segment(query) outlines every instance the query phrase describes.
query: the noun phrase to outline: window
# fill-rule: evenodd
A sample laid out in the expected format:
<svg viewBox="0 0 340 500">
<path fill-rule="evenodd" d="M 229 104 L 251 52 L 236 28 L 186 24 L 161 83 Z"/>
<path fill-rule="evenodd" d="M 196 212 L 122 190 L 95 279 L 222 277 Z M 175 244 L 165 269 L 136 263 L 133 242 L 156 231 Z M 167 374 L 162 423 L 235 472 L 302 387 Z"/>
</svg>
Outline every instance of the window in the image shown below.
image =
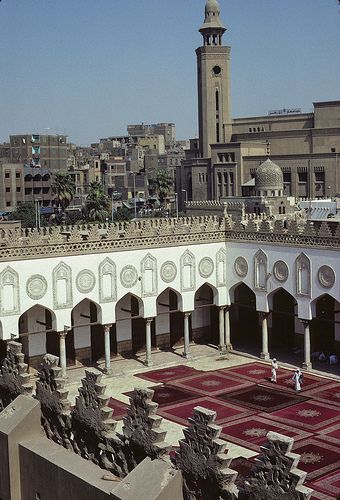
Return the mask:
<svg viewBox="0 0 340 500">
<path fill-rule="evenodd" d="M 307 181 L 307 172 L 298 172 L 298 182 L 301 183 L 306 183 Z"/>
<path fill-rule="evenodd" d="M 6 192 L 10 192 L 11 191 L 10 187 L 6 187 Z"/>
<path fill-rule="evenodd" d="M 21 187 L 17 187 L 16 190 L 17 193 L 21 192 Z"/>
<path fill-rule="evenodd" d="M 7 207 L 10 207 L 11 206 L 11 202 L 9 201 L 7 201 L 6 204 Z"/>
<path fill-rule="evenodd" d="M 10 173 L 9 172 L 5 172 L 5 178 L 10 178 Z"/>
<path fill-rule="evenodd" d="M 16 172 L 16 178 L 20 178 L 21 176 L 20 172 Z"/>
</svg>

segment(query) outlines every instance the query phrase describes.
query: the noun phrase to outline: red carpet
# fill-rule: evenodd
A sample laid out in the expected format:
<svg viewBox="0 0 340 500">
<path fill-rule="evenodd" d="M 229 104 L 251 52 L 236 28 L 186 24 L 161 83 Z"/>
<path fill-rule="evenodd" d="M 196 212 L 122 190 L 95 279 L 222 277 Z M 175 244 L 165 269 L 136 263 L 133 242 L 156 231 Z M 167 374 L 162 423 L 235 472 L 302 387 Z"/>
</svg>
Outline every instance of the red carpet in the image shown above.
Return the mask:
<svg viewBox="0 0 340 500">
<path fill-rule="evenodd" d="M 150 389 L 154 390 L 154 394 L 153 401 L 159 404 L 159 406 L 170 405 L 176 404 L 182 401 L 194 399 L 198 396 L 197 395 L 187 391 L 180 389 L 176 389 L 175 387 L 167 386 L 158 386 L 150 387 Z M 124 394 L 131 397 L 132 391 Z"/>
<path fill-rule="evenodd" d="M 318 437 L 324 441 L 329 441 L 330 443 L 340 445 L 340 423 L 334 424 L 336 425 L 326 427 L 325 429 L 321 429 L 316 435 L 316 437 Z"/>
<path fill-rule="evenodd" d="M 223 424 L 221 437 L 226 440 L 241 446 L 252 449 L 255 451 L 259 451 L 259 447 L 265 442 L 267 433 L 271 431 L 283 434 L 289 437 L 293 437 L 295 441 L 298 441 L 312 436 L 312 434 L 307 432 L 272 421 L 255 415 L 240 419 L 236 421 Z"/>
<path fill-rule="evenodd" d="M 229 390 L 233 390 L 243 388 L 252 385 L 249 381 L 237 379 L 234 377 L 230 377 L 223 373 L 219 372 L 208 372 L 181 379 L 174 382 L 170 381 L 170 383 L 179 387 L 196 392 L 199 394 L 215 395 L 227 392 Z"/>
<path fill-rule="evenodd" d="M 302 391 L 303 393 L 308 390 L 328 384 L 329 384 L 329 378 L 328 380 L 324 378 L 313 375 L 303 372 L 303 378 Z M 292 379 L 294 371 L 289 371 L 288 374 L 282 374 L 278 373 L 278 378 L 277 383 L 278 387 L 286 388 L 294 391 L 294 383 Z"/>
<path fill-rule="evenodd" d="M 238 475 L 235 481 L 235 484 L 241 488 L 244 484 L 244 480 L 250 476 L 254 463 L 253 459 L 246 459 L 241 457 L 232 461 L 230 468 L 238 472 Z"/>
<path fill-rule="evenodd" d="M 288 425 L 315 432 L 336 423 L 340 423 L 340 407 L 339 409 L 318 401 L 306 401 L 272 413 L 268 415 L 268 418 Z"/>
<path fill-rule="evenodd" d="M 127 411 L 127 407 L 128 405 L 120 401 L 113 398 L 110 398 L 108 405 L 112 410 L 113 408 L 113 413 L 112 417 L 114 420 L 118 420 L 122 419 L 122 417 L 126 415 Z"/>
<path fill-rule="evenodd" d="M 325 402 L 340 407 L 340 382 L 332 382 L 332 383 L 325 385 L 320 386 L 316 388 L 310 390 L 304 391 L 304 394 L 316 400 Z"/>
<path fill-rule="evenodd" d="M 163 417 L 186 426 L 188 423 L 188 418 L 193 415 L 193 410 L 197 405 L 217 412 L 217 417 L 215 423 L 220 424 L 223 422 L 233 420 L 253 414 L 254 413 L 241 407 L 221 402 L 214 398 L 206 397 L 202 397 L 189 401 L 191 402 L 185 402 L 170 406 L 163 406 L 159 412 Z"/>
<path fill-rule="evenodd" d="M 180 378 L 186 377 L 197 374 L 202 373 L 201 371 L 184 365 L 179 365 L 177 366 L 171 367 L 158 370 L 154 370 L 146 372 L 142 372 L 134 376 L 136 376 L 143 379 L 150 380 L 154 382 L 163 382 L 163 383 Z"/>
<path fill-rule="evenodd" d="M 333 446 L 328 443 L 324 443 L 314 438 L 311 438 L 295 443 L 292 452 L 299 454 L 300 458 L 298 468 L 306 472 L 307 472 L 307 481 L 317 478 L 330 472 L 340 467 L 340 452 L 339 448 Z"/>
<path fill-rule="evenodd" d="M 298 395 L 284 392 L 258 385 L 235 392 L 216 396 L 220 399 L 226 400 L 256 410 L 263 412 L 273 412 L 305 400 L 306 399 Z"/>
<path fill-rule="evenodd" d="M 271 368 L 269 364 L 257 362 L 246 364 L 240 366 L 229 368 L 225 368 L 218 371 L 234 376 L 243 378 L 253 382 L 257 382 L 264 381 L 270 379 L 271 375 Z"/>
<path fill-rule="evenodd" d="M 315 490 L 316 494 L 320 493 L 326 496 L 317 496 L 314 498 L 331 499 L 335 499 L 340 493 L 340 471 L 336 471 L 326 475 L 321 478 L 309 483 L 308 486 Z"/>
</svg>

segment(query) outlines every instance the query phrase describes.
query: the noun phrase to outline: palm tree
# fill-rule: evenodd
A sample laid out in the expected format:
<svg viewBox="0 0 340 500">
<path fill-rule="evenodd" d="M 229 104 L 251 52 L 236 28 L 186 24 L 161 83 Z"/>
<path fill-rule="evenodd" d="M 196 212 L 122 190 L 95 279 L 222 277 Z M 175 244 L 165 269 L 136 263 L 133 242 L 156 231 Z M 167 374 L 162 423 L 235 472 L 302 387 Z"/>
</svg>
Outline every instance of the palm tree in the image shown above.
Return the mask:
<svg viewBox="0 0 340 500">
<path fill-rule="evenodd" d="M 52 192 L 54 196 L 54 199 L 57 205 L 60 205 L 63 210 L 68 206 L 74 195 L 76 191 L 76 187 L 75 183 L 70 175 L 66 172 L 58 171 L 54 176 L 52 187 Z"/>
<path fill-rule="evenodd" d="M 165 169 L 160 169 L 157 171 L 156 178 L 152 182 L 153 188 L 155 192 L 159 198 L 161 203 L 163 204 L 165 199 L 167 198 L 172 190 L 173 186 L 173 179 L 169 172 Z"/>
<path fill-rule="evenodd" d="M 95 181 L 90 183 L 89 192 L 87 196 L 85 205 L 84 209 L 84 213 L 87 220 L 92 221 L 104 222 L 109 215 L 108 208 L 109 210 L 109 200 L 104 192 L 103 187 L 99 182 Z"/>
</svg>

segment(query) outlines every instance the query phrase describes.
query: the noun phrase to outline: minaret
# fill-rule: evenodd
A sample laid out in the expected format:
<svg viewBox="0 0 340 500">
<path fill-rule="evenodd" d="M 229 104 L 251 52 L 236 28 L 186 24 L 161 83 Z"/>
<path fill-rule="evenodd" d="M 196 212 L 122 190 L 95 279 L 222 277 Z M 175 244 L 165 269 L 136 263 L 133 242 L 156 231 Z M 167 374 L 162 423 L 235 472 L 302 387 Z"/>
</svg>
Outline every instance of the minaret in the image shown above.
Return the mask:
<svg viewBox="0 0 340 500">
<path fill-rule="evenodd" d="M 203 46 L 196 50 L 197 59 L 198 89 L 198 110 L 200 155 L 204 158 L 209 158 L 211 154 L 210 149 L 210 144 L 222 142 L 229 142 L 231 138 L 230 93 L 230 47 L 222 45 L 222 39 L 226 29 L 223 25 L 220 19 L 220 7 L 217 0 L 207 0 L 205 8 L 205 18 L 203 26 L 199 30 L 203 37 Z"/>
</svg>

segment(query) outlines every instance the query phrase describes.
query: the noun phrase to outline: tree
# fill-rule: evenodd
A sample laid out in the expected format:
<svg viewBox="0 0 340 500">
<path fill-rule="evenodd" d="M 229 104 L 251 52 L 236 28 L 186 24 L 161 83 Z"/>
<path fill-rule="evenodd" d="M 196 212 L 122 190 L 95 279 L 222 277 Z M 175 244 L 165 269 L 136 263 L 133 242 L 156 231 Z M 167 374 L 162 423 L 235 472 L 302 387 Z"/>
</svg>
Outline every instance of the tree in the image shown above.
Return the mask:
<svg viewBox="0 0 340 500">
<path fill-rule="evenodd" d="M 54 180 L 52 186 L 52 192 L 54 196 L 54 199 L 57 205 L 60 205 L 63 210 L 68 206 L 74 195 L 76 190 L 76 186 L 71 176 L 67 172 L 59 171 L 54 175 Z"/>
<path fill-rule="evenodd" d="M 34 202 L 23 202 L 18 204 L 16 210 L 11 213 L 8 218 L 10 220 L 21 220 L 22 224 L 22 227 L 36 227 L 36 206 Z M 42 226 L 46 224 L 45 218 L 40 218 L 40 225 Z"/>
<path fill-rule="evenodd" d="M 155 193 L 159 198 L 161 203 L 164 204 L 164 200 L 168 197 L 172 189 L 173 185 L 173 179 L 169 172 L 165 169 L 158 169 L 156 176 L 151 182 L 151 184 Z"/>
<path fill-rule="evenodd" d="M 90 221 L 104 222 L 109 216 L 109 200 L 107 196 L 104 192 L 103 187 L 98 181 L 94 181 L 90 183 L 89 190 L 84 209 L 84 215 L 87 220 Z"/>
<path fill-rule="evenodd" d="M 125 207 L 121 207 L 123 208 L 118 208 L 116 212 L 113 214 L 112 219 L 113 222 L 123 222 L 131 220 L 133 216 L 132 215 L 131 211 L 127 208 Z"/>
</svg>

